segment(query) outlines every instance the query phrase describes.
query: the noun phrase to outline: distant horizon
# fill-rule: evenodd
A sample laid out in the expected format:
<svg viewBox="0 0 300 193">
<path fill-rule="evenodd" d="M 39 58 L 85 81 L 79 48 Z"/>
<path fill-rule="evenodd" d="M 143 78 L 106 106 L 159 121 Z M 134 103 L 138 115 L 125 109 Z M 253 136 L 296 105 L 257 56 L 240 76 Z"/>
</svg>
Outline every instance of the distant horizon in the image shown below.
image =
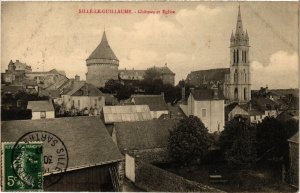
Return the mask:
<svg viewBox="0 0 300 193">
<path fill-rule="evenodd" d="M 111 47 L 120 61 L 119 69 L 128 69 L 144 70 L 154 66 L 163 67 L 166 62 L 168 66 L 175 74 L 176 84 L 187 76 L 191 71 L 206 70 L 220 68 L 229 68 L 229 41 L 231 32 L 235 30 L 238 2 L 142 2 L 138 3 L 130 2 L 14 2 L 2 2 L 2 52 L 1 63 L 2 73 L 6 69 L 10 60 L 22 62 L 32 66 L 32 71 L 48 71 L 54 68 L 65 72 L 68 78 L 72 78 L 77 74 L 85 81 L 87 69 L 85 61 L 100 42 L 104 27 Z M 252 91 L 268 85 L 272 89 L 288 89 L 299 88 L 298 81 L 298 21 L 298 2 L 240 2 L 243 26 L 248 31 L 250 40 L 251 77 Z M 106 14 L 79 14 L 78 9 L 99 8 L 143 10 L 175 10 L 174 14 L 165 15 L 139 14 L 126 15 Z"/>
</svg>

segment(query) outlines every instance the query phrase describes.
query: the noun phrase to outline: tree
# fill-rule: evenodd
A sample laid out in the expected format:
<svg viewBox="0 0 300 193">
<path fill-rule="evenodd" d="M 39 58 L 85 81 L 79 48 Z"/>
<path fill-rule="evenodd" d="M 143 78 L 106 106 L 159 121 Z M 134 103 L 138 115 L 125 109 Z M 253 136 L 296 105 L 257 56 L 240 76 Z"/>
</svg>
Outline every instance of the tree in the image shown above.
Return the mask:
<svg viewBox="0 0 300 193">
<path fill-rule="evenodd" d="M 147 81 L 152 82 L 155 80 L 161 79 L 161 73 L 154 67 L 150 68 L 148 68 L 145 72 L 144 77 L 143 75 L 143 79 Z"/>
<path fill-rule="evenodd" d="M 288 144 L 287 140 L 294 134 L 298 131 L 298 122 L 296 121 L 288 121 L 286 122 L 280 121 L 272 117 L 266 117 L 262 122 L 257 125 L 257 148 L 259 156 L 263 158 L 277 159 L 281 159 L 282 157 L 287 156 L 288 150 Z"/>
<path fill-rule="evenodd" d="M 132 86 L 128 85 L 122 85 L 118 91 L 117 92 L 116 98 L 119 100 L 124 100 L 130 98 L 131 96 L 134 92 L 134 88 Z"/>
<path fill-rule="evenodd" d="M 110 93 L 115 93 L 121 88 L 122 84 L 117 80 L 116 80 L 111 79 L 109 80 L 105 83 L 104 91 Z"/>
<path fill-rule="evenodd" d="M 207 152 L 211 142 L 211 138 L 210 137 L 207 129 L 199 118 L 194 116 L 189 116 L 189 117 L 182 119 L 173 129 L 170 133 L 168 143 L 168 147 L 169 153 L 172 159 L 176 162 L 181 165 L 190 163 L 196 160 L 200 161 Z"/>
<path fill-rule="evenodd" d="M 256 161 L 257 158 L 255 142 L 255 128 L 250 125 L 247 119 L 239 117 L 233 119 L 226 124 L 225 127 L 220 136 L 219 144 L 225 156 L 225 160 L 229 163 L 235 165 L 250 164 Z"/>
</svg>

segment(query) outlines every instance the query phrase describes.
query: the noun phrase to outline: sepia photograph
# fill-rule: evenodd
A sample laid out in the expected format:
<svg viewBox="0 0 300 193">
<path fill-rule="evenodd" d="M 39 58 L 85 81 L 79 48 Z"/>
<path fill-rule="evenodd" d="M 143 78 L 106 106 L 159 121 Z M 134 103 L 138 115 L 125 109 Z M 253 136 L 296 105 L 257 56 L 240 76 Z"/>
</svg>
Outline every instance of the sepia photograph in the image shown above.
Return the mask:
<svg viewBox="0 0 300 193">
<path fill-rule="evenodd" d="M 299 1 L 284 1 L 278 2 L 266 1 L 122 1 L 1 1 L 1 191 L 24 192 L 38 191 L 55 192 L 268 192 L 298 192 L 299 186 L 299 25 Z"/>
</svg>

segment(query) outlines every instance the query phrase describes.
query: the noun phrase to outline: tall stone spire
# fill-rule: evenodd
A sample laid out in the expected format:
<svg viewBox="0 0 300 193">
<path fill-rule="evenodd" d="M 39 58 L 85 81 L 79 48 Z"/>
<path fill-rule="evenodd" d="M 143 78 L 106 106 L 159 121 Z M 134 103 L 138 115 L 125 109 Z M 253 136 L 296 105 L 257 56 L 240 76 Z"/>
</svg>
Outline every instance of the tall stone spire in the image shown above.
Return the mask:
<svg viewBox="0 0 300 193">
<path fill-rule="evenodd" d="M 240 8 L 240 4 L 239 6 L 238 15 L 236 27 L 236 32 L 235 34 L 241 37 L 244 35 L 243 27 L 242 22 L 241 13 Z"/>
</svg>

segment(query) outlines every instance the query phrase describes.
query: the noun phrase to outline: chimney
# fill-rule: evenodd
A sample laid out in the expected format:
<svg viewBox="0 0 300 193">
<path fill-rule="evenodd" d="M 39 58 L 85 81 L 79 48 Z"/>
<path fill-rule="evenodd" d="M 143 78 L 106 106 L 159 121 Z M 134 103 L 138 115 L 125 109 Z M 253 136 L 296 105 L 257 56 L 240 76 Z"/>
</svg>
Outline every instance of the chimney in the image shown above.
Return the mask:
<svg viewBox="0 0 300 193">
<path fill-rule="evenodd" d="M 181 95 L 182 98 L 180 99 L 184 100 L 185 98 L 185 87 L 182 88 L 182 94 L 181 92 L 182 96 Z"/>
<path fill-rule="evenodd" d="M 75 81 L 80 81 L 80 76 L 76 74 L 75 77 Z"/>
<path fill-rule="evenodd" d="M 213 99 L 219 99 L 218 92 L 218 87 L 215 86 L 212 88 L 213 92 Z"/>
</svg>

